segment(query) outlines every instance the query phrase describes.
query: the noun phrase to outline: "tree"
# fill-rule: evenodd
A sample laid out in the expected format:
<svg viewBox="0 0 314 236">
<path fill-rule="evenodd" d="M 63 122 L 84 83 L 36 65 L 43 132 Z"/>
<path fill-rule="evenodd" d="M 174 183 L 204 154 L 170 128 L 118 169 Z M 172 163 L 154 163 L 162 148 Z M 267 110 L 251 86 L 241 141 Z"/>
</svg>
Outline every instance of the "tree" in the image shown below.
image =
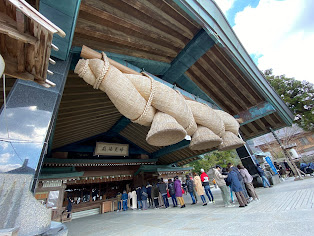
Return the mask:
<svg viewBox="0 0 314 236">
<path fill-rule="evenodd" d="M 226 167 L 229 162 L 233 163 L 235 165 L 240 164 L 241 162 L 235 150 L 231 150 L 233 151 L 214 151 L 210 153 L 204 154 L 201 159 L 198 160 L 187 165 L 194 168 L 194 171 L 200 173 L 200 170 L 203 169 L 207 172 L 209 169 L 215 167 L 215 165 L 219 165 L 222 167 Z"/>
<path fill-rule="evenodd" d="M 298 124 L 302 129 L 309 131 L 314 131 L 314 88 L 313 84 L 312 84 L 307 81 L 299 81 L 292 78 L 288 78 L 284 75 L 277 76 L 273 75 L 272 69 L 264 70 L 264 75 L 274 89 L 281 97 L 294 114 L 295 118 L 294 122 Z"/>
</svg>

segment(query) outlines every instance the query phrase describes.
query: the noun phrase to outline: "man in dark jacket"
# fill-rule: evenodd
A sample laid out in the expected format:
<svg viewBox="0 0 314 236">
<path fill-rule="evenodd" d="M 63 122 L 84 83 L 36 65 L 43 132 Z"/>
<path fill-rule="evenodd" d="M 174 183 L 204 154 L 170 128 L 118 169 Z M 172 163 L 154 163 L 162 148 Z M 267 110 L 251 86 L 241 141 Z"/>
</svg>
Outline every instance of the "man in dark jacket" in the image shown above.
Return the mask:
<svg viewBox="0 0 314 236">
<path fill-rule="evenodd" d="M 164 184 L 163 178 L 161 178 L 159 183 L 158 186 L 158 187 L 163 199 L 165 207 L 168 208 L 169 206 L 168 198 L 167 197 L 167 186 L 165 182 Z"/>
<path fill-rule="evenodd" d="M 154 183 L 152 189 L 152 197 L 154 200 L 154 204 L 156 209 L 159 208 L 159 200 L 158 202 L 159 194 L 159 189 L 156 183 Z"/>
<path fill-rule="evenodd" d="M 192 205 L 196 203 L 194 196 L 193 189 L 193 179 L 192 181 L 188 175 L 186 175 L 186 181 L 187 189 L 192 199 L 192 203 L 193 201 Z"/>
<path fill-rule="evenodd" d="M 177 207 L 178 203 L 177 205 L 177 200 L 175 194 L 174 182 L 172 182 L 172 179 L 168 179 L 168 187 L 169 193 L 172 199 L 173 205 L 173 207 Z"/>
<path fill-rule="evenodd" d="M 271 186 L 268 180 L 265 175 L 264 171 L 260 166 L 260 164 L 257 164 L 256 167 L 258 173 L 262 179 L 264 188 L 271 187 Z"/>
<path fill-rule="evenodd" d="M 146 187 L 148 196 L 149 208 L 153 206 L 152 193 L 151 195 L 152 189 L 152 184 L 151 186 L 148 182 Z"/>
<path fill-rule="evenodd" d="M 138 205 L 138 209 L 141 210 L 142 208 L 142 196 L 141 187 L 137 187 L 136 190 Z"/>
</svg>

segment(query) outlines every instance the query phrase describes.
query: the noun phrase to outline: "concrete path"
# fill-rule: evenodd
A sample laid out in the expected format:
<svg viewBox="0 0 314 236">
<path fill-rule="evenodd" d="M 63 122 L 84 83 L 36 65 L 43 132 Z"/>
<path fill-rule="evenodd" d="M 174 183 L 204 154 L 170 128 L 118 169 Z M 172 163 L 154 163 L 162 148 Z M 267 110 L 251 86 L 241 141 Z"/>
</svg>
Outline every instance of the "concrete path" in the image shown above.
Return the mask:
<svg viewBox="0 0 314 236">
<path fill-rule="evenodd" d="M 82 218 L 74 220 L 66 224 L 69 230 L 69 236 L 89 235 L 93 236 L 104 235 L 147 235 L 151 236 L 156 235 L 232 235 L 259 235 L 264 236 L 268 235 L 283 236 L 291 235 L 310 236 L 314 236 L 314 178 L 310 178 L 302 181 L 294 181 L 290 178 L 271 188 L 258 188 L 257 192 L 261 200 L 257 202 L 253 202 L 244 208 L 227 208 L 223 207 L 221 195 L 219 189 L 212 189 L 216 203 L 202 206 L 200 202 L 195 205 L 190 205 L 191 201 L 189 196 L 185 196 L 186 204 L 186 208 L 151 209 L 146 211 L 130 210 L 126 212 L 119 212 L 109 213 Z"/>
</svg>

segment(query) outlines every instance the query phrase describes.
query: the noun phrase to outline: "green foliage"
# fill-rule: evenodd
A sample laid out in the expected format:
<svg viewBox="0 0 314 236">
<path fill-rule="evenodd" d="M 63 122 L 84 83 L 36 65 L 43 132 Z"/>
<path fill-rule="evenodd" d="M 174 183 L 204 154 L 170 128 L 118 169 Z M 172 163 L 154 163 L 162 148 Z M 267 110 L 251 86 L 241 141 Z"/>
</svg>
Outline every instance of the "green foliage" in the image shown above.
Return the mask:
<svg viewBox="0 0 314 236">
<path fill-rule="evenodd" d="M 188 165 L 188 166 L 193 167 L 195 172 L 200 173 L 200 169 L 204 169 L 206 172 L 211 168 L 217 166 L 215 165 L 219 165 L 222 167 L 226 167 L 229 162 L 233 163 L 235 165 L 240 164 L 241 162 L 235 150 L 231 150 L 233 151 L 216 151 L 209 153 L 203 155 L 202 159 L 196 161 L 189 164 Z"/>
<path fill-rule="evenodd" d="M 314 131 L 314 89 L 313 84 L 306 81 L 299 81 L 292 78 L 288 78 L 283 75 L 278 76 L 274 76 L 271 69 L 264 71 L 264 75 L 271 85 L 275 90 L 281 97 L 294 114 L 296 118 L 294 122 L 298 124 L 302 129 L 309 131 Z"/>
</svg>

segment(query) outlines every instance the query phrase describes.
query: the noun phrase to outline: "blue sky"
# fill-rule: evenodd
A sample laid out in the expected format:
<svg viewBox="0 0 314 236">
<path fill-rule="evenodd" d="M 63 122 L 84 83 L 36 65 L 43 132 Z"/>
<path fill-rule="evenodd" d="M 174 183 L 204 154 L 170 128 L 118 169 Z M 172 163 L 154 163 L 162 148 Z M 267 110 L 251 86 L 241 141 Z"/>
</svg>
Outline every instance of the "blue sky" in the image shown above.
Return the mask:
<svg viewBox="0 0 314 236">
<path fill-rule="evenodd" d="M 289 77 L 293 77 L 299 80 L 307 80 L 314 84 L 314 76 L 312 72 L 313 62 L 312 56 L 314 52 L 314 0 L 216 0 L 216 2 L 223 12 L 241 42 L 247 51 L 261 70 L 272 68 L 275 75 L 280 75 L 284 74 Z"/>
</svg>

